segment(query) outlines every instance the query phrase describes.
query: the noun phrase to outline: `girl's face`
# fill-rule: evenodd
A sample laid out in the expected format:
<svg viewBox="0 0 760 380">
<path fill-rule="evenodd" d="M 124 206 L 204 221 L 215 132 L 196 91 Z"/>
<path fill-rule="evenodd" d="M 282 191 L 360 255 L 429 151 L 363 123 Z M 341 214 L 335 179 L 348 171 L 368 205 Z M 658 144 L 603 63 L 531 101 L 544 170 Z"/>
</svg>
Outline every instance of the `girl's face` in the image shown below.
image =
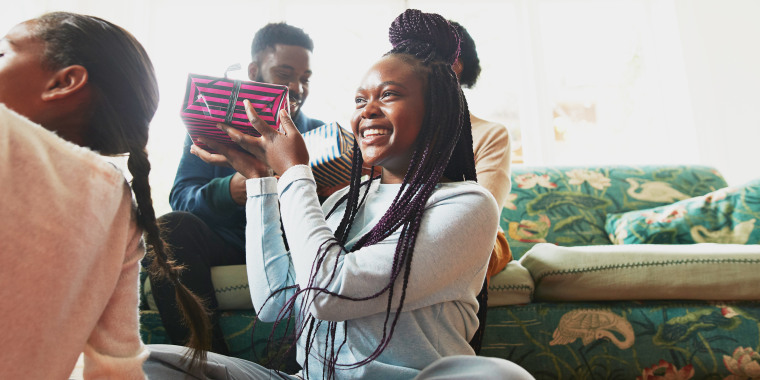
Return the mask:
<svg viewBox="0 0 760 380">
<path fill-rule="evenodd" d="M 386 56 L 378 61 L 366 74 L 357 90 L 355 97 L 356 108 L 351 121 L 352 128 L 362 153 L 365 164 L 383 167 L 382 183 L 401 183 L 409 165 L 416 140 L 421 128 L 425 111 L 425 104 L 424 100 L 425 84 L 410 64 L 395 56 Z"/>
<path fill-rule="evenodd" d="M 44 43 L 34 36 L 31 30 L 33 26 L 33 21 L 28 21 L 15 26 L 9 31 L 6 36 L 0 39 L 0 103 L 4 103 L 7 107 L 13 110 L 35 122 L 40 123 L 45 107 L 41 97 L 53 73 L 53 72 L 42 67 L 42 56 L 44 49 Z"/>
</svg>

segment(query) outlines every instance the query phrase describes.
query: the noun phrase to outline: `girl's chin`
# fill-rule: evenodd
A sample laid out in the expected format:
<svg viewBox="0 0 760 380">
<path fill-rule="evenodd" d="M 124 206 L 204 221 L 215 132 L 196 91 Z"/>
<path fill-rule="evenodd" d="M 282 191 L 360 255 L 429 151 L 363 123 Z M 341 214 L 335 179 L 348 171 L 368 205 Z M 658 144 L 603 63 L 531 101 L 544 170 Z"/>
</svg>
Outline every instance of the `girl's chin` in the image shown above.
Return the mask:
<svg viewBox="0 0 760 380">
<path fill-rule="evenodd" d="M 379 151 L 374 147 L 360 144 L 360 150 L 362 154 L 362 158 L 365 166 L 379 166 L 381 162 L 381 156 Z"/>
<path fill-rule="evenodd" d="M 364 160 L 363 166 L 368 167 L 374 166 L 379 168 L 381 165 L 377 161 L 373 160 Z"/>
<path fill-rule="evenodd" d="M 362 153 L 363 163 L 364 161 L 364 166 L 370 167 L 371 166 L 382 167 L 386 165 L 390 164 L 395 161 L 384 155 L 368 154 Z"/>
</svg>

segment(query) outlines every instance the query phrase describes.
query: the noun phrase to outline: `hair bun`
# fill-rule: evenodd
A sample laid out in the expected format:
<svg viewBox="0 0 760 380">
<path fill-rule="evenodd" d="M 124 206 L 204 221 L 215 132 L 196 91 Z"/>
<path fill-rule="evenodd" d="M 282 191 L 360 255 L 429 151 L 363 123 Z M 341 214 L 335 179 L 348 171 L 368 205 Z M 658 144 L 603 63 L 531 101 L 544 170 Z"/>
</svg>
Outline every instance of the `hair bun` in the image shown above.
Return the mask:
<svg viewBox="0 0 760 380">
<path fill-rule="evenodd" d="M 460 39 L 456 31 L 448 21 L 438 14 L 422 12 L 416 9 L 407 9 L 394 20 L 389 29 L 389 38 L 394 50 L 404 51 L 426 59 L 441 59 L 453 65 L 459 55 Z"/>
</svg>

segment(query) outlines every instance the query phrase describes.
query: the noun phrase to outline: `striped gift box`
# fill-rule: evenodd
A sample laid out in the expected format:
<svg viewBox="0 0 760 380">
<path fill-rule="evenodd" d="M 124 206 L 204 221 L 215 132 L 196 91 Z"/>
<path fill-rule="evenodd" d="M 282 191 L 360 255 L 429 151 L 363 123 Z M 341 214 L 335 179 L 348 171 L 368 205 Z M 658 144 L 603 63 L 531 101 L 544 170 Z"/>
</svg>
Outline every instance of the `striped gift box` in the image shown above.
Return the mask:
<svg viewBox="0 0 760 380">
<path fill-rule="evenodd" d="M 353 133 L 341 127 L 336 121 L 307 132 L 303 135 L 309 154 L 311 167 L 318 187 L 318 193 L 323 196 L 327 196 L 339 188 L 346 186 L 349 182 L 351 171 L 353 147 L 355 143 L 355 139 Z"/>
<path fill-rule="evenodd" d="M 246 115 L 243 100 L 248 98 L 259 116 L 275 129 L 279 129 L 279 110 L 288 109 L 288 90 L 286 86 L 194 74 L 188 74 L 186 93 L 182 103 L 181 117 L 194 143 L 203 149 L 211 151 L 208 147 L 198 142 L 198 138 L 202 137 L 231 146 L 236 146 L 225 133 L 216 127 L 216 123 L 226 123 L 245 133 L 256 136 L 260 135 L 251 125 Z"/>
</svg>

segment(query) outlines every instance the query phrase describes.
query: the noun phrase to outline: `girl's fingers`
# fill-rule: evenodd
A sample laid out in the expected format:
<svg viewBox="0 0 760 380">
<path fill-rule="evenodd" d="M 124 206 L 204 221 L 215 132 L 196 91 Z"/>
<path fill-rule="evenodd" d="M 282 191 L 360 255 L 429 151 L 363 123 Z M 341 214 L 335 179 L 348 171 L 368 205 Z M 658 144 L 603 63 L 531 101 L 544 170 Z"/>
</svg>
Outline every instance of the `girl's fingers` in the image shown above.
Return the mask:
<svg viewBox="0 0 760 380">
<path fill-rule="evenodd" d="M 221 166 L 230 166 L 226 156 L 223 154 L 217 154 L 211 153 L 205 150 L 194 144 L 189 148 L 191 153 L 197 156 L 204 161 L 211 164 Z M 204 139 L 200 139 L 200 142 L 210 147 L 218 152 L 225 152 L 228 147 Z"/>
<path fill-rule="evenodd" d="M 258 115 L 255 110 L 253 106 L 248 99 L 244 99 L 244 104 L 247 116 L 253 128 L 263 136 L 270 136 L 271 133 L 276 133 L 276 131 L 269 127 L 269 125 L 262 119 Z"/>
<path fill-rule="evenodd" d="M 205 139 L 200 139 L 201 142 L 207 145 L 212 149 L 221 153 L 213 154 L 195 145 L 191 146 L 191 152 L 206 162 L 212 164 L 229 166 L 247 178 L 270 176 L 270 170 L 267 164 L 253 155 L 233 146 L 229 146 L 213 141 L 209 141 Z"/>
<path fill-rule="evenodd" d="M 286 109 L 281 109 L 279 112 L 280 120 L 280 124 L 283 130 L 286 135 L 291 135 L 295 134 L 300 133 L 295 125 Z"/>
<path fill-rule="evenodd" d="M 230 138 L 231 140 L 245 150 L 255 155 L 261 153 L 262 149 L 260 145 L 262 143 L 261 138 L 255 137 L 247 134 L 235 128 L 223 123 L 218 123 L 217 126 L 220 130 L 224 131 Z"/>
</svg>

